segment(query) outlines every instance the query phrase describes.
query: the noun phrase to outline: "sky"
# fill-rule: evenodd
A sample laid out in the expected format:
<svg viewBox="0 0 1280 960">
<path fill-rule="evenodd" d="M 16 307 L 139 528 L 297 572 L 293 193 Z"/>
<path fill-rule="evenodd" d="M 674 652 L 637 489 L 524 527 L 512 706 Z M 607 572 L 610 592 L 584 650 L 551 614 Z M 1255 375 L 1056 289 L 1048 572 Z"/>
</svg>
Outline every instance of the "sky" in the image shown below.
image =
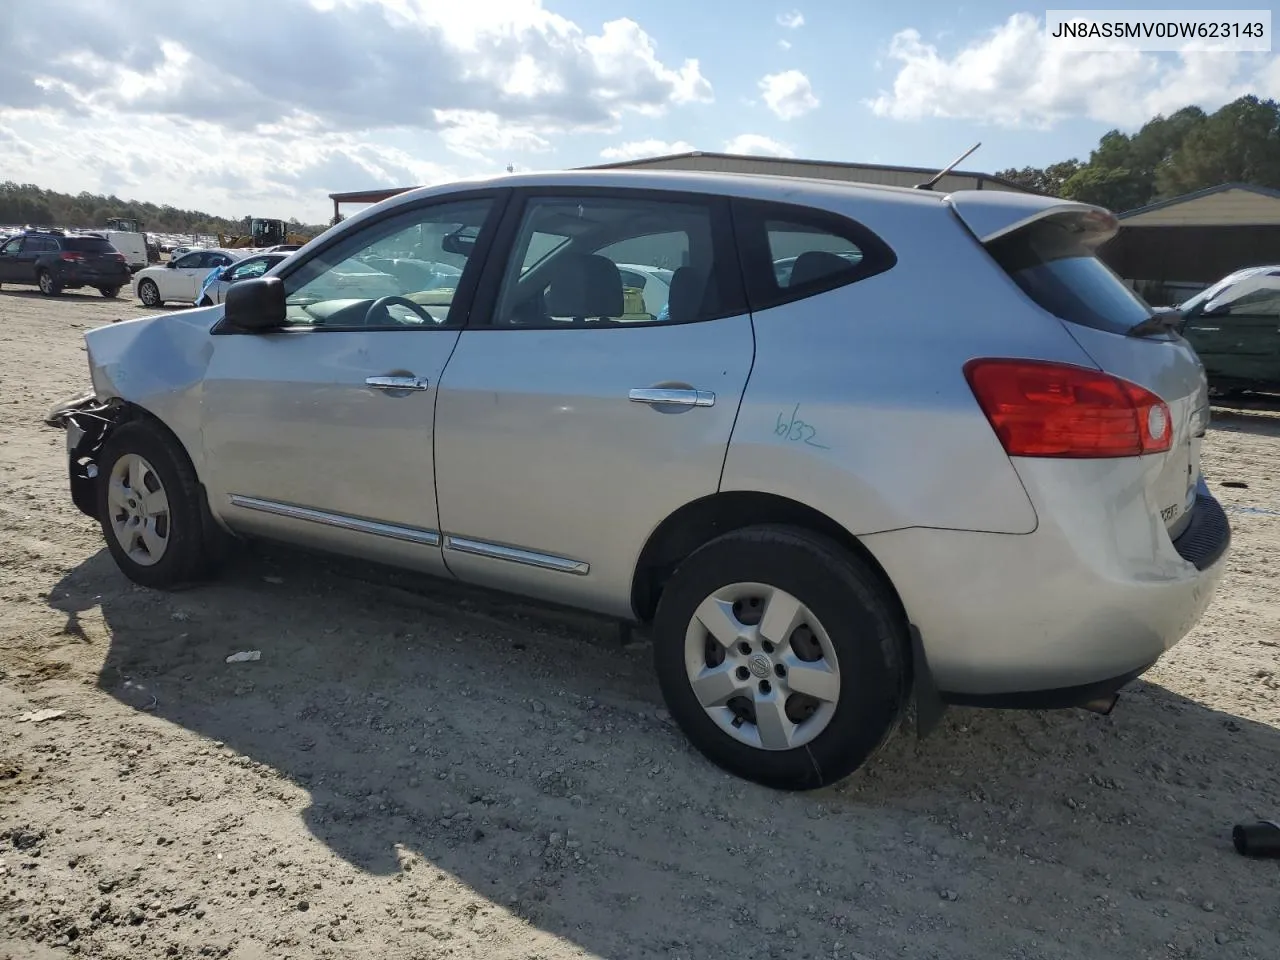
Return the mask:
<svg viewBox="0 0 1280 960">
<path fill-rule="evenodd" d="M 985 172 L 1083 157 L 1107 129 L 1134 130 L 1152 116 L 1194 103 L 1211 110 L 1244 93 L 1280 98 L 1280 57 L 1275 53 L 1065 52 L 1044 44 L 1044 8 L 1000 0 L 974 2 L 827 0 L 704 2 L 647 0 L 216 0 L 208 5 L 159 0 L 39 0 L 40 16 L 29 16 L 30 4 L 0 0 L 0 178 L 68 192 L 106 193 L 231 216 L 275 216 L 322 223 L 331 215 L 330 191 L 435 183 L 515 170 L 556 169 L 691 149 L 941 168 L 979 140 L 983 145 L 961 167 Z M 1129 0 L 1126 9 L 1159 7 Z"/>
</svg>

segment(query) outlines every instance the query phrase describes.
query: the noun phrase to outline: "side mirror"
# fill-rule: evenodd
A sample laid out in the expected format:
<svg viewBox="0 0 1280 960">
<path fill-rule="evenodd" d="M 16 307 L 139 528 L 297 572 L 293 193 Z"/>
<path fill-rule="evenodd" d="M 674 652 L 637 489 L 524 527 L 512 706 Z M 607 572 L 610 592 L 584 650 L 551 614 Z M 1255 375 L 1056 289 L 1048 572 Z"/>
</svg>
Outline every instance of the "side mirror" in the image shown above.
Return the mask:
<svg viewBox="0 0 1280 960">
<path fill-rule="evenodd" d="M 276 277 L 247 278 L 234 284 L 226 292 L 224 318 L 227 324 L 246 331 L 263 331 L 284 326 L 287 318 L 284 288 L 282 281 Z"/>
<path fill-rule="evenodd" d="M 176 261 L 172 259 L 166 262 L 166 267 L 170 269 L 176 268 Z"/>
</svg>

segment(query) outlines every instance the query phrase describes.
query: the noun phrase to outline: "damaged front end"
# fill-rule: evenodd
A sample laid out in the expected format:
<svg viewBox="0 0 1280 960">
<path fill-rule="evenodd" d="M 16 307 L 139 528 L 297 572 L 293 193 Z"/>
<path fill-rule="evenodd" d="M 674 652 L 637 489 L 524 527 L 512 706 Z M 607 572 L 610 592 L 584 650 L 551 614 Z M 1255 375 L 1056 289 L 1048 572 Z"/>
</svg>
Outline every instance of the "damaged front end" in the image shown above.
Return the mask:
<svg viewBox="0 0 1280 960">
<path fill-rule="evenodd" d="M 122 412 L 121 404 L 117 401 L 102 402 L 91 392 L 54 405 L 44 419 L 45 424 L 65 430 L 71 497 L 77 508 L 87 516 L 97 519 L 97 502 L 96 483 L 98 475 L 97 458 L 108 433 L 118 422 Z"/>
</svg>

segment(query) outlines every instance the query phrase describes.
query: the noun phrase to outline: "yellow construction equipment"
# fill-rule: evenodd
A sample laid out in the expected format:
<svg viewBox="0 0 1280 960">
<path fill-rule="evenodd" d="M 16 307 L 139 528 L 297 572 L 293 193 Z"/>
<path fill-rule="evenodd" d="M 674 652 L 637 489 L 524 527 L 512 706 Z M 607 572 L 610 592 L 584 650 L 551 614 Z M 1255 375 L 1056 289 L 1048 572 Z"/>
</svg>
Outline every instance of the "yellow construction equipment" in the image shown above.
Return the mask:
<svg viewBox="0 0 1280 960">
<path fill-rule="evenodd" d="M 223 248 L 232 249 L 271 247 L 281 245 L 302 245 L 312 238 L 296 232 L 289 232 L 287 222 L 277 219 L 250 217 L 245 220 L 246 233 L 228 236 L 218 234 L 218 245 Z"/>
</svg>

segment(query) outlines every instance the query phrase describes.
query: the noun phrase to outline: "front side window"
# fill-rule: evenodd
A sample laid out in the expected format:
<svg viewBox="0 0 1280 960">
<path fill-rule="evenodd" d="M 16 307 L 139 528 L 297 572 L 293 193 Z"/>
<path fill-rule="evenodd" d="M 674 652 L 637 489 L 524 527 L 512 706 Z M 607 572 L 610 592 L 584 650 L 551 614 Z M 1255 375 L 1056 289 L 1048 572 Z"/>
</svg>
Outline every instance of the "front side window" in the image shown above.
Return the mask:
<svg viewBox="0 0 1280 960">
<path fill-rule="evenodd" d="M 174 262 L 174 269 L 189 269 L 198 268 L 204 265 L 205 256 L 203 252 L 195 252 L 184 255 Z"/>
<path fill-rule="evenodd" d="M 725 278 L 733 254 L 717 236 L 717 211 L 711 202 L 695 198 L 656 199 L 590 195 L 586 197 L 534 197 L 526 204 L 493 318 L 494 325 L 544 328 L 593 327 L 662 322 L 681 323 L 712 319 L 744 311 Z"/>
<path fill-rule="evenodd" d="M 429 328 L 461 325 L 463 311 L 453 309 L 463 276 L 494 205 L 491 197 L 445 202 L 403 213 L 358 230 L 305 262 L 284 279 L 288 322 L 294 326 L 333 327 Z"/>
<path fill-rule="evenodd" d="M 236 266 L 230 273 L 229 279 L 233 281 L 263 276 L 273 263 L 264 258 L 256 258 Z"/>
<path fill-rule="evenodd" d="M 8 241 L 0 247 L 0 256 L 13 256 L 21 252 L 24 238 L 19 237 Z"/>
</svg>

